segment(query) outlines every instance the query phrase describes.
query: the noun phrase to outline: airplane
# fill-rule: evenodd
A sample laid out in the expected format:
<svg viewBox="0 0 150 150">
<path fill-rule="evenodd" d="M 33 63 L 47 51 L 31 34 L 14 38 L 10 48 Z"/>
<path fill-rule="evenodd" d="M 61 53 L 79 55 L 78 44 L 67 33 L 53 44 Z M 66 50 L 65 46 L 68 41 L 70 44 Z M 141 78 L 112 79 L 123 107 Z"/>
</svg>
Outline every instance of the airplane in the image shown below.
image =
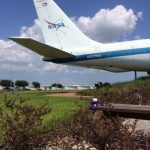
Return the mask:
<svg viewBox="0 0 150 150">
<path fill-rule="evenodd" d="M 53 0 L 34 0 L 35 7 L 39 18 L 44 37 L 45 43 L 42 43 L 33 39 L 26 37 L 11 37 L 8 38 L 23 46 L 37 53 L 42 56 L 44 61 L 74 66 L 84 67 L 89 68 L 100 69 L 112 72 L 116 72 L 141 71 L 150 72 L 150 39 L 138 40 L 121 42 L 111 43 L 106 44 L 97 42 L 89 38 L 81 32 L 73 22 L 61 9 Z"/>
</svg>

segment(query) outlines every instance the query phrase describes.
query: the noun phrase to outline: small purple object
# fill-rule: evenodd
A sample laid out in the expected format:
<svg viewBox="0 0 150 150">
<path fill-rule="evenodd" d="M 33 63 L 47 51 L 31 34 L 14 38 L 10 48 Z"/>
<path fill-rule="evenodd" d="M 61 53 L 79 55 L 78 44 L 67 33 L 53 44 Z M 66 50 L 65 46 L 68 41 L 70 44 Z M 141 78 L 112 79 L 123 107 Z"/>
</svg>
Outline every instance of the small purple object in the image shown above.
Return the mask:
<svg viewBox="0 0 150 150">
<path fill-rule="evenodd" d="M 96 110 L 97 110 L 97 106 L 100 105 L 98 106 L 103 106 L 103 104 L 100 100 L 94 101 L 92 100 L 89 107 L 91 108 L 89 109 Z"/>
<path fill-rule="evenodd" d="M 95 110 L 97 109 L 98 102 L 91 102 L 90 105 L 90 109 Z"/>
</svg>

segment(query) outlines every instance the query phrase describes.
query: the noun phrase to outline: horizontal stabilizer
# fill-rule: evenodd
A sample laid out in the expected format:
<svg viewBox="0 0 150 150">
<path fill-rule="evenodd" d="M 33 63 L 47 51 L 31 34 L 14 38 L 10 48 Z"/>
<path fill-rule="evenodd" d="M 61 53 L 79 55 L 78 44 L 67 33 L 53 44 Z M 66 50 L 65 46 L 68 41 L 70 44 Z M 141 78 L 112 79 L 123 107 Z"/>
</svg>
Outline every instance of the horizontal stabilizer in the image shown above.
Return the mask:
<svg viewBox="0 0 150 150">
<path fill-rule="evenodd" d="M 30 49 L 35 52 L 47 58 L 68 58 L 73 57 L 75 56 L 71 54 L 61 50 L 48 45 L 42 43 L 29 38 L 16 37 L 13 37 L 9 38 L 9 39 L 14 41 L 19 44 L 29 49 Z"/>
</svg>

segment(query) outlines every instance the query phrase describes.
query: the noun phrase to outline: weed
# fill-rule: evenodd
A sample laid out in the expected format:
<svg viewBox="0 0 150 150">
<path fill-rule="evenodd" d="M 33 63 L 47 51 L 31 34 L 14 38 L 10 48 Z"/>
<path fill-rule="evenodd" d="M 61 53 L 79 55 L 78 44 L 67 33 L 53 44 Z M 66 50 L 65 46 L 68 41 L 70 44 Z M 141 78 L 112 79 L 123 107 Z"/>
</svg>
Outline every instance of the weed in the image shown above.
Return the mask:
<svg viewBox="0 0 150 150">
<path fill-rule="evenodd" d="M 33 136 L 35 136 L 37 130 L 39 126 L 43 125 L 42 124 L 43 117 L 51 111 L 51 109 L 46 103 L 40 106 L 36 107 L 31 106 L 26 104 L 26 100 L 21 98 L 18 99 L 20 100 L 13 99 L 9 99 L 5 96 L 4 102 L 4 106 L 0 108 L 0 148 L 3 149 L 20 150 L 29 149 L 31 140 Z"/>
</svg>

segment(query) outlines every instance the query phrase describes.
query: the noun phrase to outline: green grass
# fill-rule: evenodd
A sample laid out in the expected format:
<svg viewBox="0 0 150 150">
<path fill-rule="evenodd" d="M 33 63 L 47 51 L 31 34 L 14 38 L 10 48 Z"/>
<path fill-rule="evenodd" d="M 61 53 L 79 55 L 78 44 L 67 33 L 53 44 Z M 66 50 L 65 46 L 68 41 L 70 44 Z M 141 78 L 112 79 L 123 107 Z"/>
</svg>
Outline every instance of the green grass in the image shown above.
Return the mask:
<svg viewBox="0 0 150 150">
<path fill-rule="evenodd" d="M 109 90 L 109 92 L 115 92 L 121 89 L 124 90 L 128 91 L 128 90 L 132 89 L 136 89 L 136 88 L 144 86 L 146 84 L 150 84 L 150 77 L 144 77 L 146 78 L 142 79 L 141 78 L 136 80 L 124 82 L 112 84 L 111 87 L 104 87 L 97 90 L 98 89 L 91 90 L 87 90 L 77 91 L 77 94 L 81 95 L 79 94 L 85 95 L 98 96 L 102 93 Z"/>
<path fill-rule="evenodd" d="M 142 79 L 141 78 L 136 80 L 125 82 L 113 84 L 111 88 L 115 90 L 118 89 L 122 88 L 127 90 L 131 88 L 136 88 L 145 84 L 150 83 L 150 77 L 146 77 L 148 78 Z"/>
<path fill-rule="evenodd" d="M 51 93 L 56 93 L 61 91 L 18 91 L 13 93 L 11 92 L 1 92 L 0 95 L 0 106 L 4 105 L 3 104 L 3 100 L 6 94 L 7 96 L 7 98 L 16 99 L 17 99 L 20 97 L 21 97 L 27 100 L 27 104 L 35 106 L 39 106 L 47 102 L 48 105 L 52 107 L 52 111 L 47 115 L 44 117 L 43 121 L 44 125 L 46 125 L 50 126 L 56 121 L 62 121 L 71 117 L 72 117 L 74 112 L 79 109 L 79 105 L 87 105 L 88 103 L 89 102 L 85 100 L 81 100 L 78 98 L 73 98 L 55 97 L 50 97 L 46 95 L 49 95 Z M 65 92 L 63 91 L 62 91 L 60 92 Z"/>
<path fill-rule="evenodd" d="M 66 119 L 71 118 L 74 112 L 79 109 L 79 105 L 88 105 L 88 101 L 86 100 L 80 100 L 80 98 L 72 98 L 56 97 L 52 97 L 46 96 L 52 93 L 65 92 L 70 92 L 68 91 L 63 91 L 65 90 L 58 91 L 54 91 L 50 90 L 52 91 L 17 91 L 13 93 L 11 92 L 0 92 L 0 106 L 3 106 L 3 100 L 6 94 L 9 99 L 17 99 L 20 97 L 21 97 L 27 100 L 27 103 L 27 104 L 35 106 L 39 106 L 46 102 L 47 102 L 48 105 L 52 107 L 52 109 L 51 113 L 50 113 L 44 117 L 43 123 L 49 126 L 54 122 L 57 121 L 62 121 Z M 135 88 L 139 86 L 143 85 L 146 83 L 150 83 L 150 78 L 143 80 L 139 79 L 135 81 L 128 82 L 122 83 L 113 84 L 109 89 L 109 91 L 114 91 L 122 89 L 120 88 L 126 89 Z M 81 91 L 83 95 L 98 95 L 104 91 L 108 89 L 107 88 L 103 88 L 99 90 L 89 90 Z M 80 92 L 79 90 L 79 94 L 81 94 Z M 28 101 L 28 98 L 29 99 L 31 100 Z"/>
</svg>

